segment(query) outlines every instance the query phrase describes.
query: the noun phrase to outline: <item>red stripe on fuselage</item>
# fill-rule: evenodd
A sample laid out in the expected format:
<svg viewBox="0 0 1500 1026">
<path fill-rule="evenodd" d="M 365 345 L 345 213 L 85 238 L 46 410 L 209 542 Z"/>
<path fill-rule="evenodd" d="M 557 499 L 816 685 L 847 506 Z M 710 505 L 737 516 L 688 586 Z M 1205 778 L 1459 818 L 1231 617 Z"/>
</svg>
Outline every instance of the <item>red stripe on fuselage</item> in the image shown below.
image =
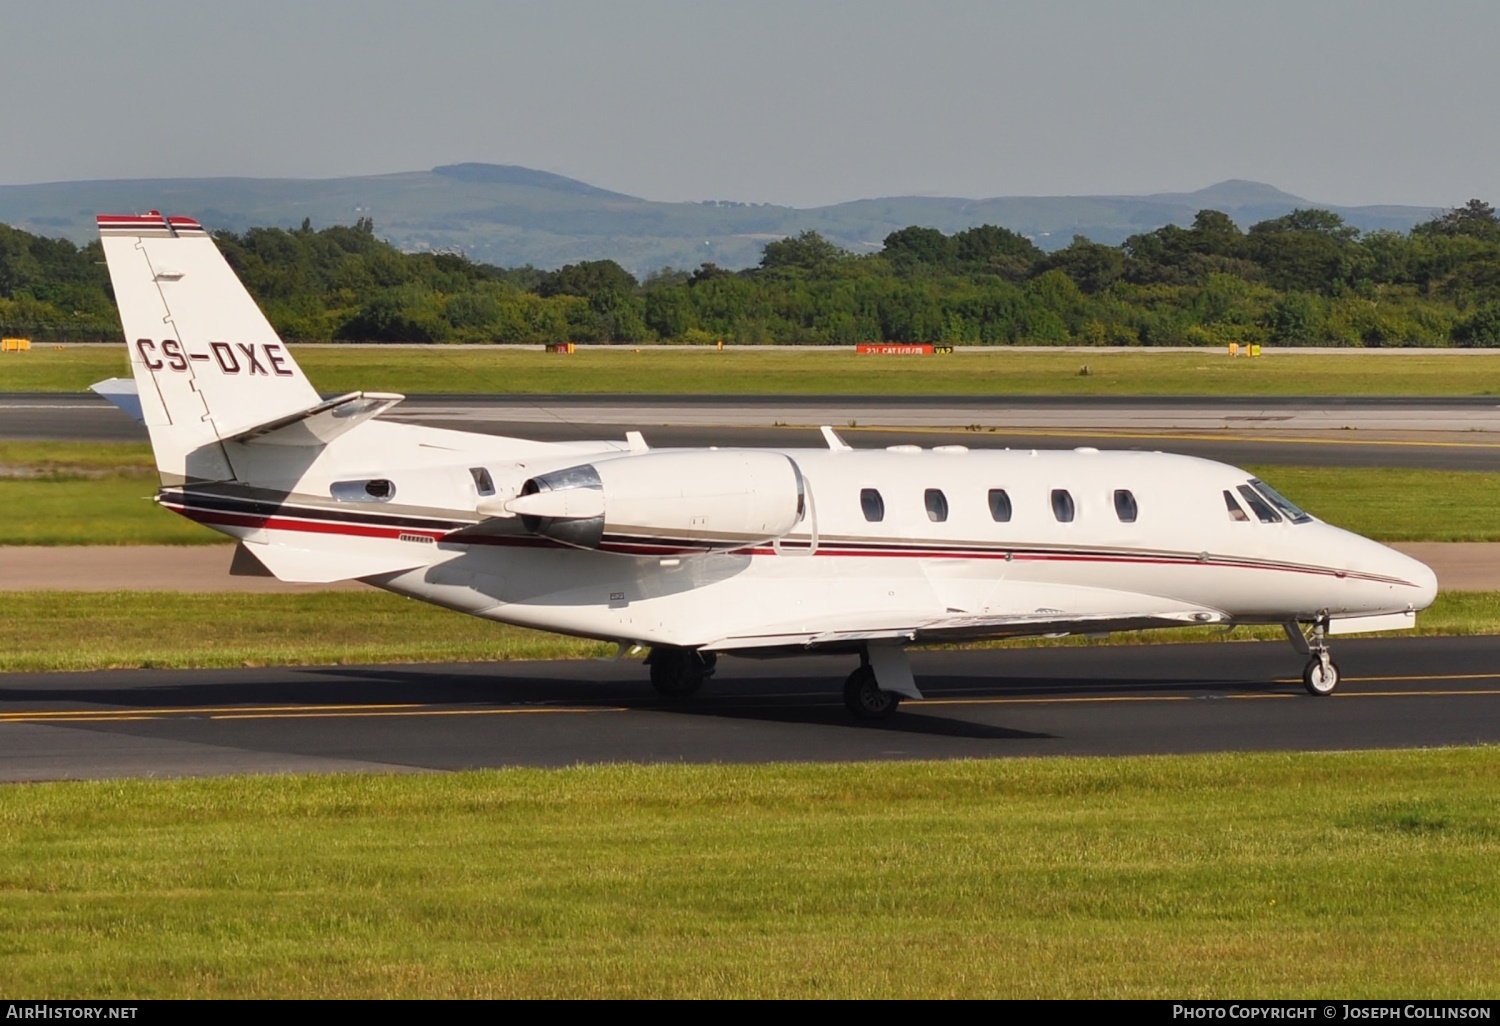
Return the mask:
<svg viewBox="0 0 1500 1026">
<path fill-rule="evenodd" d="M 1206 566 L 1349 578 L 1414 587 L 1411 581 L 1332 568 L 1255 561 L 1231 557 L 1211 557 L 1205 560 L 1195 555 L 1169 556 L 1101 553 L 1025 552 L 1015 550 L 933 549 L 892 549 L 857 547 L 830 547 L 842 543 L 829 543 L 811 554 L 820 557 L 1006 560 L 1017 562 L 1066 562 L 1108 564 L 1180 566 Z M 397 540 L 402 535 L 417 535 L 453 544 L 566 549 L 576 548 L 542 538 L 485 536 L 452 538 L 447 531 L 406 527 L 386 527 L 197 509 L 163 501 L 163 505 L 188 518 L 206 524 Z M 614 554 L 645 556 L 673 556 L 702 554 L 708 549 L 669 544 L 605 542 L 598 551 Z M 719 551 L 729 554 L 767 556 L 782 554 L 769 545 Z M 788 550 L 806 556 L 805 544 Z"/>
<path fill-rule="evenodd" d="M 419 535 L 435 541 L 442 539 L 447 532 L 406 527 L 390 528 L 353 524 L 291 519 L 279 517 L 185 508 L 163 503 L 170 509 L 198 523 L 323 534 L 338 534 L 359 537 L 396 539 L 403 535 Z"/>
</svg>

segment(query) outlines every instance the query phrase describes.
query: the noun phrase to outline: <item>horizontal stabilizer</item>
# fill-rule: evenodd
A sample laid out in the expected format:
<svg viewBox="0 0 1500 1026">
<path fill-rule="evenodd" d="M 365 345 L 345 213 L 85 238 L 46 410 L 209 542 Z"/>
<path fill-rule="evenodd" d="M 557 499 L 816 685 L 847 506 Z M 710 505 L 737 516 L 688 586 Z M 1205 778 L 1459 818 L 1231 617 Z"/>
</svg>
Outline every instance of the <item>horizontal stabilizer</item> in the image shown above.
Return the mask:
<svg viewBox="0 0 1500 1026">
<path fill-rule="evenodd" d="M 256 426 L 224 440 L 252 444 L 290 446 L 322 446 L 356 426 L 392 408 L 404 398 L 400 393 L 354 392 L 318 404 L 303 411 Z"/>
<path fill-rule="evenodd" d="M 431 562 L 431 550 L 409 553 L 389 552 L 382 549 L 366 552 L 311 549 L 246 541 L 242 543 L 245 551 L 281 581 L 299 583 L 328 583 L 399 572 L 427 565 Z"/>
<path fill-rule="evenodd" d="M 112 378 L 90 385 L 91 390 L 105 399 L 139 423 L 144 425 L 145 421 L 135 379 L 127 378 Z"/>
</svg>

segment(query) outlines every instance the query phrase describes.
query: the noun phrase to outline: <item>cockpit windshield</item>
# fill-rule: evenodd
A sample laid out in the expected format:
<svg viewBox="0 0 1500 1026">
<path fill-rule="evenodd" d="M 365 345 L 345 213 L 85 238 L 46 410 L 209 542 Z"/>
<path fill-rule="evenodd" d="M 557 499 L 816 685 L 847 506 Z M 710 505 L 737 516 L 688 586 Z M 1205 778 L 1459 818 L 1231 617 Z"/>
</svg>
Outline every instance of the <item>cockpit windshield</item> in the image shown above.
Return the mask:
<svg viewBox="0 0 1500 1026">
<path fill-rule="evenodd" d="M 1312 516 L 1298 507 L 1288 499 L 1266 484 L 1258 479 L 1252 479 L 1249 483 L 1253 488 L 1277 509 L 1291 522 L 1295 524 L 1307 523 L 1313 520 Z"/>
</svg>

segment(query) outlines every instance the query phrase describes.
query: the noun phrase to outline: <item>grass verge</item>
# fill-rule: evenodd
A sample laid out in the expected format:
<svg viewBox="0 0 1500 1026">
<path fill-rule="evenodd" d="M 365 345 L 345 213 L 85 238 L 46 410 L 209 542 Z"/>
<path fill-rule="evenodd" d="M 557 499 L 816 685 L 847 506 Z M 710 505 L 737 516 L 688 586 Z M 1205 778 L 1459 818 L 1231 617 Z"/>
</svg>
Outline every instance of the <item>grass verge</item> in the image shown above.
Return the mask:
<svg viewBox="0 0 1500 1026">
<path fill-rule="evenodd" d="M 160 483 L 149 444 L 119 443 L 57 441 L 37 442 L 0 441 L 0 545 L 223 544 L 224 536 L 159 508 L 153 501 Z"/>
<path fill-rule="evenodd" d="M 149 501 L 158 484 L 149 447 L 142 444 L 68 442 L 0 443 L 0 545 L 222 544 L 224 536 L 160 509 Z M 1500 474 L 1474 471 L 1256 465 L 1247 467 L 1325 521 L 1382 541 L 1500 541 Z"/>
<path fill-rule="evenodd" d="M 735 349 L 722 352 L 707 348 L 635 349 L 628 346 L 587 346 L 570 356 L 483 346 L 421 348 L 292 348 L 297 360 L 320 391 L 384 390 L 405 393 L 591 393 L 931 395 L 1493 395 L 1500 390 L 1500 353 L 1458 356 L 1405 353 L 1398 356 L 1366 356 L 1275 351 L 1258 360 L 1232 359 L 1218 348 L 1192 352 L 1022 352 L 1002 347 L 972 348 L 943 357 L 860 356 L 848 349 Z M 129 374 L 124 345 L 116 347 L 48 348 L 0 358 L 0 391 L 81 392 L 96 380 Z"/>
<path fill-rule="evenodd" d="M 499 624 L 373 590 L 366 592 L 316 592 L 292 595 L 130 592 L 0 592 L 0 672 L 134 668 L 170 668 L 468 661 L 599 657 L 613 651 L 612 646 Z"/>
<path fill-rule="evenodd" d="M 1324 521 L 1379 541 L 1500 541 L 1500 473 L 1399 468 L 1319 467 L 1252 465 L 1246 468 Z"/>
<path fill-rule="evenodd" d="M 366 592 L 318 592 L 292 595 L 125 592 L 0 592 L 0 672 L 92 670 L 114 668 L 206 668 L 248 666 L 443 662 L 605 657 L 614 650 L 605 644 L 497 624 L 373 590 Z M 1433 607 L 1419 615 L 1417 629 L 1396 635 L 1464 635 L 1500 633 L 1500 592 L 1441 593 Z M 1104 644 L 1282 639 L 1281 628 L 1244 627 L 1228 633 L 1219 628 L 1186 628 L 1112 635 L 1107 639 L 1024 640 L 988 643 L 996 645 Z"/>
<path fill-rule="evenodd" d="M 282 777 L 46 784 L 0 788 L 0 918 L 6 923 L 0 989 L 12 997 L 694 997 L 1491 998 L 1500 951 L 1500 808 L 1500 749 L 1418 751 L 782 766 L 615 766 L 411 776 Z"/>
</svg>

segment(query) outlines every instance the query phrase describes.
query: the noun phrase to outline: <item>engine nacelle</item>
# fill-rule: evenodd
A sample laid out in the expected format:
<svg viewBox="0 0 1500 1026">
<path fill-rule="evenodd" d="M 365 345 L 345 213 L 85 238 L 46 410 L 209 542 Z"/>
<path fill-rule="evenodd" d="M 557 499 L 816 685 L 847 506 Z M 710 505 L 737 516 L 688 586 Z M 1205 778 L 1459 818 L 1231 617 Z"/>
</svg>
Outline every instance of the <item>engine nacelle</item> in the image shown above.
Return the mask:
<svg viewBox="0 0 1500 1026">
<path fill-rule="evenodd" d="M 674 547 L 702 551 L 740 548 L 784 537 L 801 519 L 806 505 L 801 473 L 794 461 L 781 453 L 743 450 L 650 453 L 619 457 L 542 474 L 525 481 L 518 496 L 504 503 L 529 532 L 580 548 L 616 548 L 628 552 L 632 543 Z"/>
</svg>

